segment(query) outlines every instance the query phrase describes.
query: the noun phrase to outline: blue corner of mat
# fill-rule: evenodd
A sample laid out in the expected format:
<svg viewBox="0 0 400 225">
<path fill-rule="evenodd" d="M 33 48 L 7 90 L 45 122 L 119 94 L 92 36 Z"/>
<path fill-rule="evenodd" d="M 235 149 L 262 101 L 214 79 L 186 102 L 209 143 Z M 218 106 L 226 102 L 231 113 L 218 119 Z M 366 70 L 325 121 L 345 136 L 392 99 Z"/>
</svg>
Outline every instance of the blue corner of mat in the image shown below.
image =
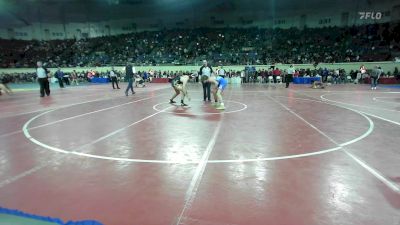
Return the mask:
<svg viewBox="0 0 400 225">
<path fill-rule="evenodd" d="M 92 220 L 86 220 L 84 221 L 77 221 L 79 222 L 70 221 L 64 224 L 67 225 L 104 225 L 96 221 Z"/>
<path fill-rule="evenodd" d="M 56 224 L 63 225 L 103 225 L 103 224 L 97 221 L 92 220 L 78 221 L 69 221 L 66 223 L 64 223 L 61 219 L 48 217 L 35 215 L 26 213 L 18 210 L 3 208 L 4 207 L 0 207 L 0 214 L 6 214 L 21 217 L 37 220 L 54 223 Z"/>
</svg>

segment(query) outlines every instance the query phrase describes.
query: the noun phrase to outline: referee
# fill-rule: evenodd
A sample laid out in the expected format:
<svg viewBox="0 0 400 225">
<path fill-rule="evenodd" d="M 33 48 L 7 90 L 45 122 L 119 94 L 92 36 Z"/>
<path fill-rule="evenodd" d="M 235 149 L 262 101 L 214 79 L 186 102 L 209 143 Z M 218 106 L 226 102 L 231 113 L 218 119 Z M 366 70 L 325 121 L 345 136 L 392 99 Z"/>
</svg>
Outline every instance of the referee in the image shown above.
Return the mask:
<svg viewBox="0 0 400 225">
<path fill-rule="evenodd" d="M 114 83 L 115 84 L 116 84 L 117 89 L 120 89 L 118 85 L 118 80 L 116 72 L 115 73 L 114 67 L 112 67 L 110 73 L 109 73 L 111 80 L 113 89 L 115 89 Z"/>
<path fill-rule="evenodd" d="M 294 70 L 293 65 L 289 65 L 291 66 L 287 69 L 287 74 L 285 78 L 286 86 L 287 89 L 289 87 L 289 83 L 292 82 L 295 71 L 295 68 Z"/>
<path fill-rule="evenodd" d="M 208 80 L 208 79 L 211 75 L 213 72 L 213 70 L 211 66 L 209 65 L 208 64 L 206 60 L 203 60 L 203 65 L 200 69 L 199 74 L 201 76 L 201 80 L 203 89 L 203 99 L 205 102 L 207 98 L 208 101 L 211 101 L 211 84 Z"/>
<path fill-rule="evenodd" d="M 50 94 L 50 90 L 48 78 L 47 74 L 48 72 L 43 66 L 42 62 L 40 61 L 37 62 L 37 67 L 36 71 L 39 85 L 40 85 L 40 97 L 44 97 L 46 93 L 47 96 L 51 95 Z"/>
<path fill-rule="evenodd" d="M 218 71 L 218 75 L 224 77 L 225 77 L 225 72 L 226 74 L 225 68 L 224 70 L 223 66 L 220 66 L 220 69 Z"/>
</svg>

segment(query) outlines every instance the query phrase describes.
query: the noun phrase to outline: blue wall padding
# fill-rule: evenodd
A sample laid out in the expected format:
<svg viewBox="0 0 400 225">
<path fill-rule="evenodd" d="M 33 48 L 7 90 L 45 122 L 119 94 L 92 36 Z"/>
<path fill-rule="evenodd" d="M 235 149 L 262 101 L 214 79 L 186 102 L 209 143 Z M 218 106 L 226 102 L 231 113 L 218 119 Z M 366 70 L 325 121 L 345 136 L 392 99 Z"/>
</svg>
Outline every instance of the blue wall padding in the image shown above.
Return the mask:
<svg viewBox="0 0 400 225">
<path fill-rule="evenodd" d="M 22 212 L 22 211 L 11 209 L 4 208 L 0 207 L 0 214 L 5 214 L 32 219 L 37 220 L 54 223 L 56 224 L 63 225 L 104 225 L 94 220 L 76 221 L 69 221 L 66 223 L 64 223 L 61 219 L 48 217 L 40 216 L 35 215 Z"/>
</svg>

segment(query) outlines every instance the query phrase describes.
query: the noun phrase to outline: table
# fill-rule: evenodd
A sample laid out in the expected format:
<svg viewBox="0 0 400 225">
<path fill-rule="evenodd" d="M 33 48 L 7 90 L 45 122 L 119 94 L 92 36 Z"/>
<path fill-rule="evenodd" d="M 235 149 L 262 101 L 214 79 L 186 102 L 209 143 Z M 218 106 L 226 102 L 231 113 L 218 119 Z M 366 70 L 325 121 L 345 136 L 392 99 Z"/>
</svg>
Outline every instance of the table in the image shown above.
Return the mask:
<svg viewBox="0 0 400 225">
<path fill-rule="evenodd" d="M 293 79 L 293 83 L 296 84 L 311 84 L 315 81 L 321 81 L 321 77 L 294 77 Z"/>
<path fill-rule="evenodd" d="M 400 80 L 398 80 L 394 77 L 382 77 L 378 80 L 378 84 L 396 84 L 400 83 Z M 364 77 L 364 83 L 370 84 L 371 82 L 371 81 L 370 77 L 366 77 L 365 79 Z"/>
<path fill-rule="evenodd" d="M 169 79 L 167 78 L 153 78 L 151 82 L 154 83 L 168 83 L 169 81 Z"/>
<path fill-rule="evenodd" d="M 107 78 L 99 78 L 95 77 L 91 79 L 91 83 L 108 83 L 109 81 L 109 79 Z"/>
</svg>

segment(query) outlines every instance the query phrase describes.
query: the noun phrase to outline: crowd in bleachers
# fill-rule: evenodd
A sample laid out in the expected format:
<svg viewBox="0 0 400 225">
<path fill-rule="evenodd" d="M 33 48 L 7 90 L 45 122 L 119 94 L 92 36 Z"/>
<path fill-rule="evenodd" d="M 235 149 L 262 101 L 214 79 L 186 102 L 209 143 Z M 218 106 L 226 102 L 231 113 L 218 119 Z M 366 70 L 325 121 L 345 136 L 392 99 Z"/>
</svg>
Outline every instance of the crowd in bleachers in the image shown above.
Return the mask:
<svg viewBox="0 0 400 225">
<path fill-rule="evenodd" d="M 400 55 L 400 23 L 385 23 L 352 27 L 341 27 L 307 28 L 300 30 L 296 28 L 286 29 L 230 28 L 204 28 L 139 32 L 135 33 L 120 35 L 77 40 L 31 41 L 13 40 L 0 40 L 0 66 L 4 68 L 11 67 L 35 67 L 35 63 L 40 60 L 47 62 L 49 67 L 101 66 L 108 65 L 124 65 L 128 61 L 138 65 L 193 65 L 204 59 L 225 65 L 250 64 L 254 65 L 278 63 L 315 63 L 324 62 L 328 63 L 341 62 L 376 61 L 389 61 Z"/>
<path fill-rule="evenodd" d="M 363 83 L 361 79 L 367 77 L 371 72 L 372 67 L 368 69 L 363 77 L 360 77 L 360 70 L 353 70 L 347 71 L 343 69 L 330 69 L 319 67 L 314 68 L 302 69 L 295 69 L 294 77 L 321 77 L 322 82 L 327 82 L 335 84 L 353 82 L 355 81 Z M 243 68 L 243 70 L 226 70 L 226 77 L 230 83 L 262 83 L 277 82 L 276 77 L 281 77 L 281 81 L 284 82 L 287 74 L 287 69 L 282 69 L 272 65 L 269 69 L 255 69 L 254 71 L 250 72 Z M 189 75 L 195 78 L 191 81 L 198 82 L 199 77 L 197 71 L 181 71 L 150 70 L 152 71 L 138 71 L 136 75 L 146 82 L 150 82 L 155 78 L 172 78 L 178 75 Z M 4 73 L 0 73 L 0 80 L 5 81 L 8 83 L 15 83 L 36 82 L 36 72 L 30 73 L 16 73 L 10 74 Z M 106 78 L 110 79 L 110 71 L 99 72 L 92 70 L 88 70 L 86 71 L 77 71 L 77 79 L 79 83 L 91 82 L 91 78 Z M 381 77 L 393 77 L 400 81 L 400 73 L 397 67 L 392 71 L 382 71 Z M 119 81 L 124 81 L 124 72 L 121 70 L 114 70 Z M 71 74 L 67 72 L 63 73 L 67 75 Z"/>
</svg>

